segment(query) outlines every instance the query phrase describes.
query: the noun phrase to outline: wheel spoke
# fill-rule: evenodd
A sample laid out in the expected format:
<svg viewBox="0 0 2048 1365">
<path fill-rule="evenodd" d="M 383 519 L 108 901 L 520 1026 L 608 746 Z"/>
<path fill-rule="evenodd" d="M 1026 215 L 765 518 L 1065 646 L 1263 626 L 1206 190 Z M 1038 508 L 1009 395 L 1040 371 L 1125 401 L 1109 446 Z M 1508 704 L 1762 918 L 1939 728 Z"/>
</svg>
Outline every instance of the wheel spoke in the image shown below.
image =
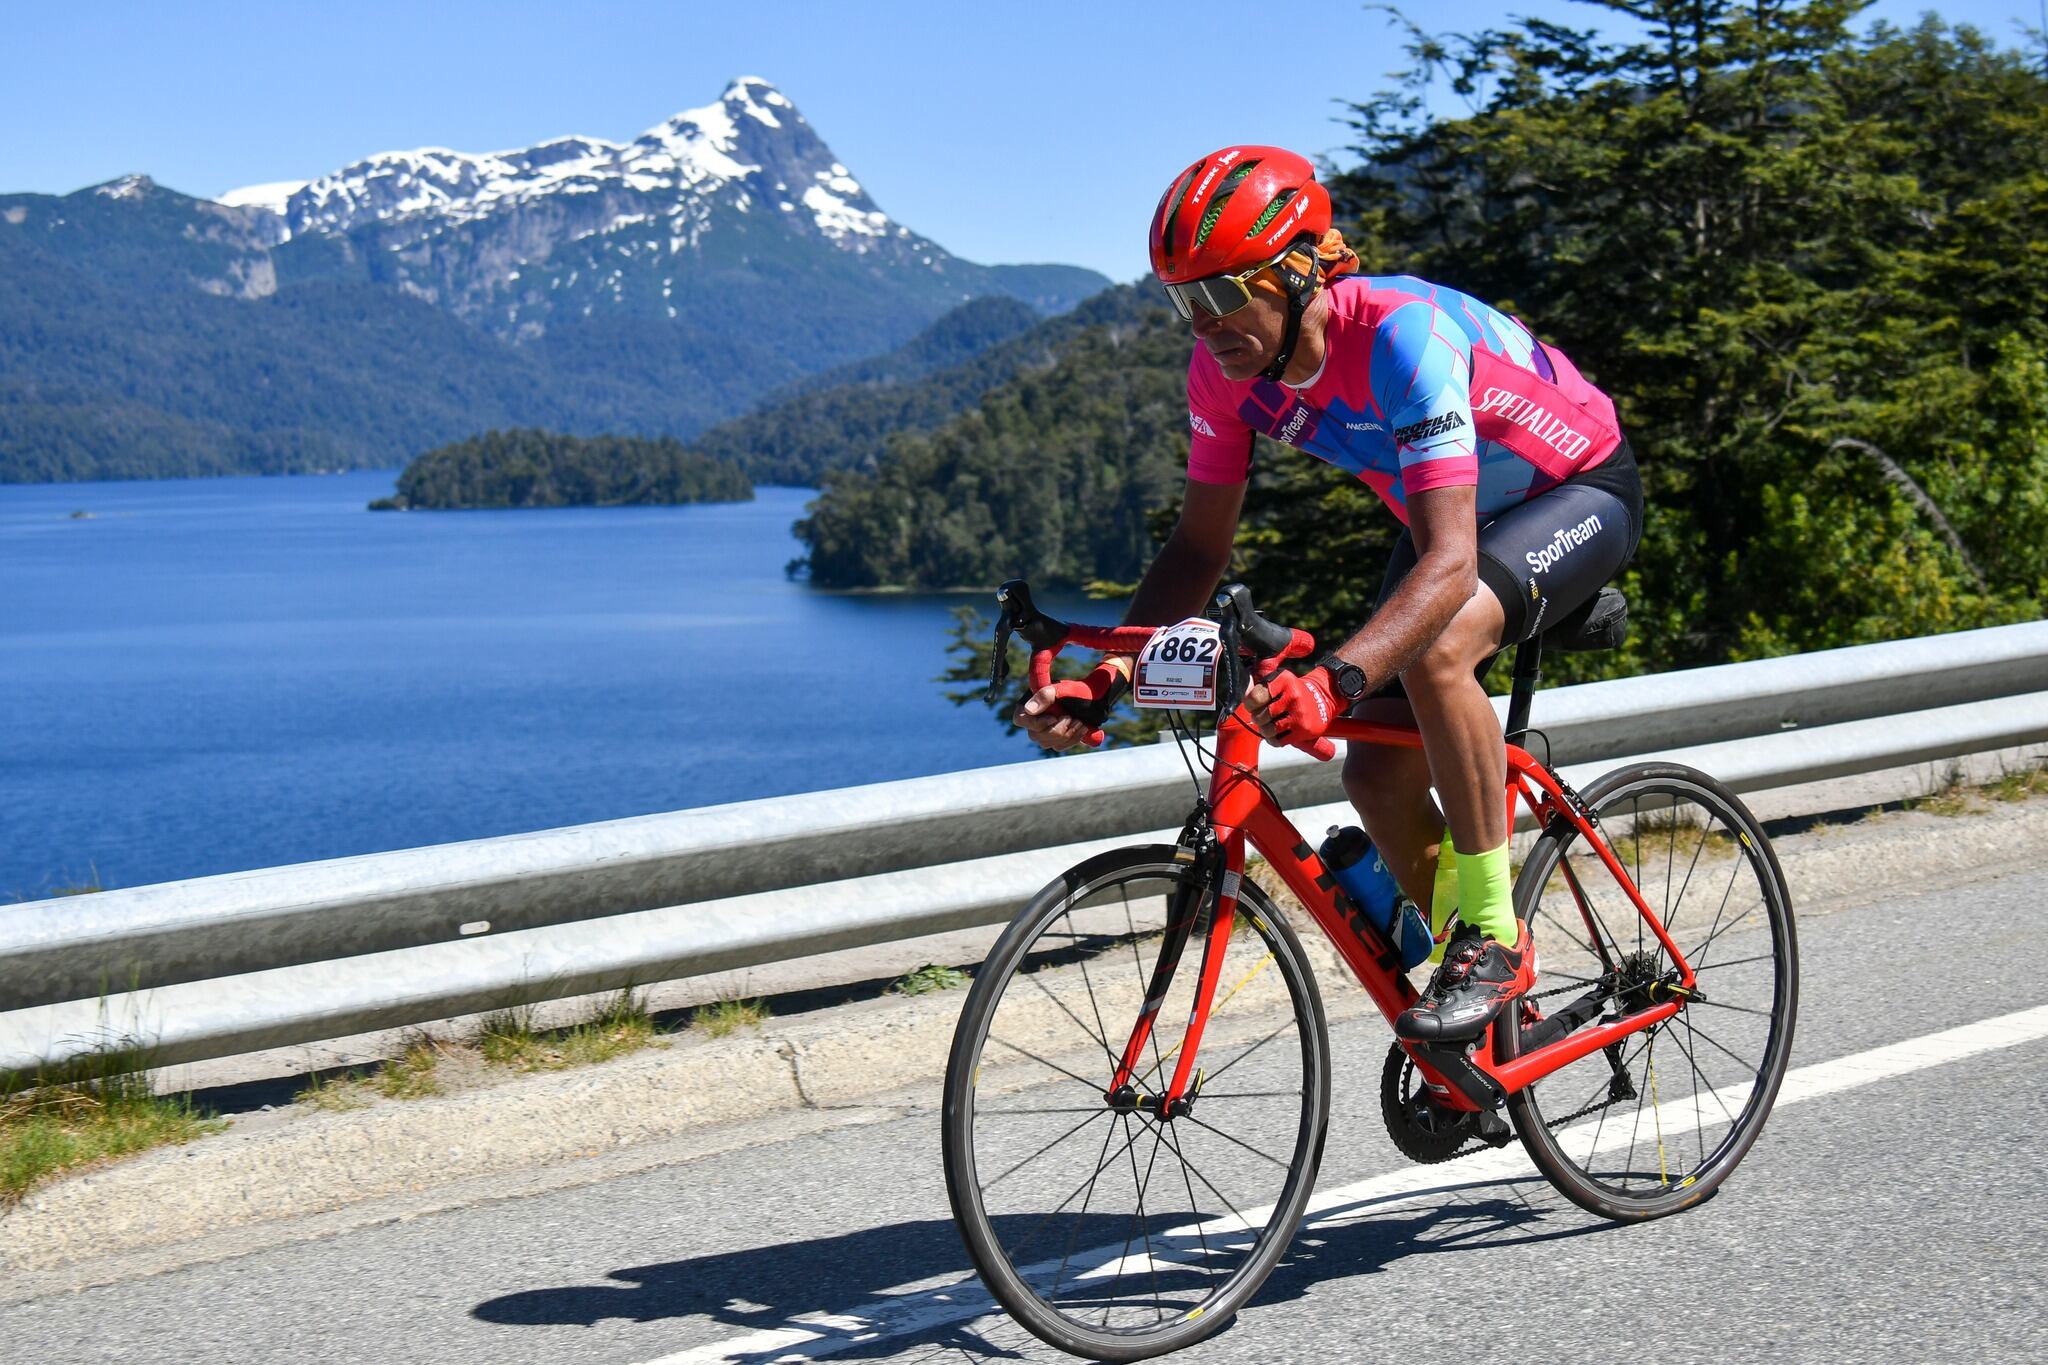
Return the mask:
<svg viewBox="0 0 2048 1365">
<path fill-rule="evenodd" d="M 1740 1067 L 1747 1068 L 1752 1079 L 1757 1073 L 1758 1063 L 1745 1058 L 1734 1052 L 1716 1039 L 1704 1028 L 1695 1023 L 1692 1026 L 1695 1037 L 1704 1041 L 1725 1055 Z"/>
<path fill-rule="evenodd" d="M 1692 1049 L 1674 1034 L 1674 1040 L 1687 1057 L 1694 1077 L 1695 1104 L 1697 1113 L 1699 1085 L 1702 1081 L 1707 1082 L 1707 1090 L 1732 1126 L 1737 1122 L 1735 1116 L 1729 1112 L 1717 1089 L 1700 1066 Z M 1686 1025 L 1687 1033 L 1695 1032 L 1688 1016 L 1680 1015 Z"/>
<path fill-rule="evenodd" d="M 1034 1152 L 1019 1161 L 991 1180 L 981 1184 L 980 1189 L 984 1195 L 1008 1177 L 1078 1133 L 1098 1116 L 1111 1112 L 1104 1106 L 1074 1125 Z"/>
<path fill-rule="evenodd" d="M 1760 1010 L 1752 1007 L 1735 1005 L 1722 1001 L 1706 998 L 1694 997 L 1688 1001 L 1688 1007 L 1705 1007 L 1726 1010 L 1768 1018 L 1774 1018 L 1773 1012 L 1766 1010 Z"/>
<path fill-rule="evenodd" d="M 1149 976 L 1145 969 L 1138 945 L 1138 939 L 1129 897 L 1129 888 L 1127 884 L 1119 886 L 1119 895 L 1125 915 L 1140 998 L 1144 998 L 1149 985 Z M 1163 1065 L 1159 1050 L 1155 1019 L 1152 1026 L 1147 1028 L 1147 1042 L 1154 1056 L 1154 1073 Z M 1170 908 L 1172 902 L 1169 894 L 1168 903 Z M 1162 938 L 1162 953 L 1164 950 L 1164 938 Z"/>
<path fill-rule="evenodd" d="M 1093 1198 L 1094 1182 L 1108 1163 L 1107 1149 L 1117 1130 L 1115 1125 L 1110 1125 L 1105 1131 L 1104 1141 L 1094 1173 L 1087 1182 L 1087 1194 L 1077 1215 L 1071 1222 L 1061 1259 L 1055 1273 L 1053 1295 L 1057 1296 L 1059 1284 L 1072 1257 L 1075 1242 L 1085 1221 L 1088 1208 Z M 1054 1209 L 1034 1224 L 1031 1236 L 1035 1237 L 1037 1228 L 1047 1219 L 1057 1214 L 1060 1209 Z M 1061 1207 L 1073 1199 L 1071 1193 Z M 1025 1244 L 1020 1244 L 1019 1251 L 1029 1242 L 1028 1237 Z"/>
<path fill-rule="evenodd" d="M 1189 1204 L 1189 1213 L 1202 1248 L 1202 1262 L 1205 1274 L 1213 1274 L 1213 1256 L 1206 1238 L 1205 1221 L 1201 1216 L 1190 1176 L 1192 1168 L 1172 1134 L 1170 1124 L 1161 1124 L 1158 1131 L 1173 1153 L 1180 1166 Z"/>
<path fill-rule="evenodd" d="M 1250 1230 L 1253 1225 L 1224 1193 L 1213 1184 L 1199 1166 L 1186 1155 L 1186 1149 L 1177 1136 L 1169 1135 L 1167 1140 L 1188 1171 L 1192 1172 L 1195 1178 L 1228 1209 L 1241 1225 Z"/>
<path fill-rule="evenodd" d="M 1046 999 L 1052 1002 L 1065 1017 L 1072 1021 L 1083 1034 L 1100 1047 L 1109 1061 L 1113 1072 L 1116 1065 L 1116 1057 L 1109 1047 L 1104 1032 L 1091 1032 L 1083 1021 L 1040 980 L 1041 973 L 1031 973 L 1024 978 L 1035 986 Z M 1086 979 L 1085 959 L 1082 964 L 1084 983 Z M 1090 999 L 1093 1004 L 1093 993 L 1090 989 Z M 1098 1011 L 1098 1030 L 1100 1025 Z"/>
<path fill-rule="evenodd" d="M 1676 1014 L 1552 1073 L 1515 1101 L 1533 1154 L 1567 1197 L 1611 1216 L 1654 1215 L 1690 1205 L 1726 1177 L 1769 1112 L 1763 1093 L 1782 1073 L 1792 1019 L 1788 987 L 1796 949 L 1783 885 L 1765 841 L 1737 800 L 1660 764 L 1603 775 L 1583 793 L 1597 830 L 1611 826 L 1613 870 L 1593 874 L 1594 887 L 1581 889 L 1576 875 L 1596 846 L 1593 836 L 1558 828 L 1531 854 L 1531 871 L 1548 870 L 1525 886 L 1530 916 L 1560 933 L 1559 945 L 1587 950 L 1610 969 L 1602 976 L 1553 973 L 1565 996 L 1596 1002 L 1612 996 L 1625 1017 L 1637 1014 L 1685 948 L 1703 991 L 1684 1000 Z M 1594 895 L 1602 875 L 1624 887 L 1632 874 L 1641 902 L 1633 944 L 1615 937 Z M 1554 872 L 1564 873 L 1580 909 L 1558 905 Z M 1560 1092 L 1584 1095 L 1585 1103 L 1567 1113 Z M 1662 889 L 1645 884 L 1661 862 Z"/>
<path fill-rule="evenodd" d="M 1021 1055 L 1088 1088 L 1093 1093 L 1102 1094 L 1104 1088 L 1096 1082 L 1090 1081 L 1067 1068 L 1058 1065 L 1022 1047 L 991 1034 L 989 1040 Z"/>
<path fill-rule="evenodd" d="M 1753 964 L 1759 962 L 1776 962 L 1776 955 L 1772 953 L 1763 953 L 1749 957 L 1725 961 L 1702 966 L 1696 963 L 1692 964 L 1696 975 L 1712 970 L 1717 970 L 1729 967 Z"/>
<path fill-rule="evenodd" d="M 1114 1074 L 1118 1059 L 1108 1041 L 1107 1030 L 1103 1023 L 1101 1012 L 1088 970 L 1087 954 L 1080 955 L 1078 964 L 1096 1023 L 1096 1037 L 1101 1044 Z M 1065 917 L 1071 929 L 1072 925 L 1072 912 L 1071 907 Z M 1071 1017 L 1073 1012 L 1067 1011 Z"/>
<path fill-rule="evenodd" d="M 1287 1164 L 1227 1132 L 1188 1113 L 1182 1116 L 1187 1121 L 1207 1131 L 1222 1137 L 1256 1156 L 1284 1170 L 1288 1168 Z"/>
<path fill-rule="evenodd" d="M 1185 906 L 1207 879 L 1163 848 L 1093 860 L 1034 900 L 1029 920 L 983 968 L 960 1027 L 952 1069 L 944 1118 L 948 1174 L 973 1262 L 992 1283 L 1022 1283 L 1012 1309 L 1020 1323 L 1052 1342 L 1111 1335 L 1144 1355 L 1186 1344 L 1219 1324 L 1196 1310 L 1254 1286 L 1282 1256 L 1309 1193 L 1328 1101 L 1327 1041 L 1315 1031 L 1314 982 L 1290 927 L 1254 886 L 1244 888 L 1243 932 L 1218 940 L 1213 918 L 1181 925 L 1191 936 L 1153 1007 L 1165 1028 L 1150 1028 L 1129 1080 L 1146 1095 L 1158 1095 L 1179 1064 L 1195 1076 L 1188 1098 L 1200 1115 L 1108 1102 L 1108 1079 L 1090 1077 L 1102 1059 L 1119 1066 L 1128 1040 L 1111 1034 L 1151 991 L 1168 940 L 1156 934 L 1160 893 Z M 1174 1026 L 1222 958 L 1201 1057 L 1192 1058 L 1187 1033 Z"/>
<path fill-rule="evenodd" d="M 1729 884 L 1724 893 L 1708 936 L 1688 957 L 1689 962 L 1695 960 L 1704 961 L 1707 952 L 1724 931 L 1723 922 L 1736 880 L 1744 863 L 1742 859 L 1737 859 L 1731 868 Z M 1729 926 L 1740 922 L 1743 916 L 1738 916 Z"/>
</svg>

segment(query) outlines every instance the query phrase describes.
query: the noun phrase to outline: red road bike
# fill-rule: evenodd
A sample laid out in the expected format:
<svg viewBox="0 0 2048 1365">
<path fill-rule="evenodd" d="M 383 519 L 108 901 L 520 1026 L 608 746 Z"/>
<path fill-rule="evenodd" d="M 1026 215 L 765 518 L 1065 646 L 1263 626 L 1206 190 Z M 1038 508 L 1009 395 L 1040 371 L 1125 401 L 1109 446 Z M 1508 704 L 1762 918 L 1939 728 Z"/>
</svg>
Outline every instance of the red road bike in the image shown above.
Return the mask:
<svg viewBox="0 0 2048 1365">
<path fill-rule="evenodd" d="M 1178 840 L 1103 852 L 1056 878 L 1019 913 L 978 972 L 955 1033 L 944 1094 L 943 1148 L 952 1211 L 988 1289 L 1016 1319 L 1049 1344 L 1092 1359 L 1133 1360 L 1176 1349 L 1217 1330 L 1254 1294 L 1285 1252 L 1308 1207 L 1328 1125 L 1332 1067 L 1320 977 L 1341 989 L 1348 975 L 1390 1022 L 1419 996 L 1394 949 L 1339 888 L 1258 772 L 1262 741 L 1239 705 L 1247 681 L 1314 652 L 1311 637 L 1260 618 L 1241 585 L 1217 594 L 1221 675 L 1213 747 L 1170 712 L 1198 791 Z M 1507 814 L 1527 816 L 1513 900 L 1539 950 L 1537 985 L 1472 1045 L 1394 1042 L 1382 1064 L 1380 1112 L 1398 1150 L 1423 1163 L 1520 1140 L 1537 1169 L 1569 1200 L 1608 1219 L 1639 1220 L 1675 1213 L 1705 1200 L 1744 1157 L 1765 1123 L 1788 1062 L 1797 998 L 1796 936 L 1784 877 L 1759 823 L 1733 794 L 1706 774 L 1667 762 L 1620 767 L 1576 791 L 1524 748 L 1542 648 L 1592 648 L 1619 638 L 1626 602 L 1612 589 L 1517 652 L 1508 722 Z M 992 693 L 1004 680 L 1010 631 L 1032 645 L 1032 683 L 1043 686 L 1062 647 L 1137 652 L 1153 628 L 1069 626 L 1037 611 L 1020 581 L 1002 589 Z M 1335 949 L 1319 963 L 1246 865 L 1254 850 Z M 1414 725 L 1358 712 L 1331 727 L 1330 738 L 1419 748 Z"/>
</svg>

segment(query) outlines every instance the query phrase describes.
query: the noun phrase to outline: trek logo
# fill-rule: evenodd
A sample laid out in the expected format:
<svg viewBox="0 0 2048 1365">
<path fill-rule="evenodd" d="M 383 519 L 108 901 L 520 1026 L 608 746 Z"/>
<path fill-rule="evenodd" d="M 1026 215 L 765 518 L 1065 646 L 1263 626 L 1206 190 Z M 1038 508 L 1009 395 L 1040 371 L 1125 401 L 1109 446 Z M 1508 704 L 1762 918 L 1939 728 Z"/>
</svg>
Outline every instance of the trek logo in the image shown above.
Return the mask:
<svg viewBox="0 0 2048 1365">
<path fill-rule="evenodd" d="M 1598 515 L 1590 515 L 1580 523 L 1557 531 L 1549 544 L 1539 549 L 1525 553 L 1525 560 L 1536 573 L 1543 573 L 1576 548 L 1588 542 L 1603 527 Z"/>
<path fill-rule="evenodd" d="M 1213 427 L 1200 414 L 1190 413 L 1190 419 L 1191 429 L 1196 433 L 1206 437 L 1215 438 L 1217 434 Z"/>
<path fill-rule="evenodd" d="M 1288 239 L 1306 213 L 1310 200 L 1307 195 L 1297 195 L 1262 238 L 1265 246 L 1275 248 Z"/>
<path fill-rule="evenodd" d="M 1534 400 L 1498 387 L 1489 387 L 1474 411 L 1478 414 L 1493 413 L 1522 428 L 1567 459 L 1575 459 L 1589 448 L 1592 438 L 1576 431 L 1566 419 L 1555 415 Z"/>
<path fill-rule="evenodd" d="M 1240 149 L 1232 149 L 1216 160 L 1188 198 L 1190 205 L 1199 205 L 1218 176 L 1235 163 L 1240 157 Z"/>
<path fill-rule="evenodd" d="M 1467 422 L 1463 414 L 1457 411 L 1449 411 L 1397 429 L 1392 433 L 1396 444 L 1413 446 L 1422 442 L 1466 426 Z"/>
</svg>

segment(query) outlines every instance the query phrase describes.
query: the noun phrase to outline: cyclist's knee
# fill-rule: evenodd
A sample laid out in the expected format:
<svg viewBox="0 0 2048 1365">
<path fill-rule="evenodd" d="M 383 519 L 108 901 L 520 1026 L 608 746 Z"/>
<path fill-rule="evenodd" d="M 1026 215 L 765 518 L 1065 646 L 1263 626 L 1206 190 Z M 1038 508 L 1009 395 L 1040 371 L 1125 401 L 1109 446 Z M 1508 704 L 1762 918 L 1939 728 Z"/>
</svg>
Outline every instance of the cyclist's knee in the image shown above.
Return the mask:
<svg viewBox="0 0 2048 1365">
<path fill-rule="evenodd" d="M 1500 650 L 1505 614 L 1498 600 L 1482 585 L 1402 676 L 1404 685 L 1410 689 L 1436 690 L 1472 682 L 1480 664 Z"/>
<path fill-rule="evenodd" d="M 1377 809 L 1398 797 L 1413 774 L 1405 770 L 1421 765 L 1426 783 L 1426 762 L 1420 750 L 1396 746 L 1371 744 L 1353 741 L 1347 745 L 1342 777 L 1343 790 L 1351 803 L 1362 811 Z"/>
</svg>

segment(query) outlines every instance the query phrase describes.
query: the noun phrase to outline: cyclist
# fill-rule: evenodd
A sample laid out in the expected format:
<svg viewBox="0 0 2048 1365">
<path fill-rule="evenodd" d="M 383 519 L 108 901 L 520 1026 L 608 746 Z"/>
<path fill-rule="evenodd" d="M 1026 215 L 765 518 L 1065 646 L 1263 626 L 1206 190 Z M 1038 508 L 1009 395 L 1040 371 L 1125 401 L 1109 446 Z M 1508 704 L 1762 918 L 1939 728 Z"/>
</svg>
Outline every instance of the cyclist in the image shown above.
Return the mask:
<svg viewBox="0 0 2048 1365">
<path fill-rule="evenodd" d="M 1180 520 L 1143 578 L 1125 618 L 1128 624 L 1166 624 L 1200 612 L 1228 566 L 1259 431 L 1353 473 L 1374 489 L 1403 524 L 1369 621 L 1301 676 L 1282 671 L 1249 690 L 1246 709 L 1268 741 L 1311 748 L 1335 718 L 1369 696 L 1405 697 L 1424 740 L 1422 750 L 1351 743 L 1343 767 L 1344 789 L 1400 886 L 1417 904 L 1430 904 L 1441 936 L 1454 907 L 1459 925 L 1419 1003 L 1396 1022 L 1402 1036 L 1429 1041 L 1471 1040 L 1534 979 L 1534 943 L 1512 912 L 1503 732 L 1480 681 L 1495 655 L 1586 602 L 1630 560 L 1641 533 L 1643 500 L 1635 462 L 1609 399 L 1522 323 L 1457 290 L 1409 276 L 1365 277 L 1331 221 L 1331 202 L 1306 158 L 1273 146 L 1235 145 L 1200 159 L 1167 186 L 1149 230 L 1152 268 L 1196 341 L 1187 376 L 1192 437 Z M 1089 729 L 1057 706 L 1049 687 L 1025 700 L 1016 718 L 1042 747 L 1066 750 Z M 1132 660 L 1112 656 L 1103 666 L 1128 681 Z"/>
</svg>

